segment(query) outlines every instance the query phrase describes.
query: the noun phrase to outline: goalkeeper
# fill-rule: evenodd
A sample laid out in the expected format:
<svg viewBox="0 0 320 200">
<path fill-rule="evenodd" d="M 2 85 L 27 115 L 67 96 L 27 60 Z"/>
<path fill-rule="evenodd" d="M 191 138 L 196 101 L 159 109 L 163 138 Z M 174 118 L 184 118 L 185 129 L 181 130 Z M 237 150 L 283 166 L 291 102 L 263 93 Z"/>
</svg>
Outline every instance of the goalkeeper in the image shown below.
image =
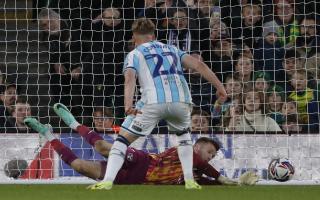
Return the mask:
<svg viewBox="0 0 320 200">
<path fill-rule="evenodd" d="M 183 184 L 183 173 L 176 147 L 171 148 L 159 154 L 151 154 L 130 147 L 126 152 L 124 164 L 117 175 L 115 180 L 115 184 L 169 184 L 174 185 Z M 240 184 L 253 185 L 259 179 L 256 175 L 250 172 L 245 174 L 240 177 L 239 181 L 233 180 L 223 176 L 213 167 L 208 163 L 216 154 L 220 147 L 216 142 L 208 138 L 202 137 L 197 140 L 193 147 L 193 155 L 194 174 L 198 182 L 203 185 L 214 184 L 235 185 Z M 44 125 L 33 118 L 26 118 L 24 121 L 26 125 L 38 132 L 48 140 L 64 162 L 71 166 L 74 170 L 85 176 L 98 181 L 104 179 L 107 161 L 96 162 L 79 159 L 71 150 L 62 143 L 53 135 L 50 125 Z M 76 131 L 103 156 L 107 158 L 109 154 L 112 144 L 106 141 L 98 134 L 81 124 L 76 127 L 72 126 L 78 123 L 68 109 L 62 104 L 59 103 L 54 105 L 54 110 L 70 128 Z"/>
</svg>

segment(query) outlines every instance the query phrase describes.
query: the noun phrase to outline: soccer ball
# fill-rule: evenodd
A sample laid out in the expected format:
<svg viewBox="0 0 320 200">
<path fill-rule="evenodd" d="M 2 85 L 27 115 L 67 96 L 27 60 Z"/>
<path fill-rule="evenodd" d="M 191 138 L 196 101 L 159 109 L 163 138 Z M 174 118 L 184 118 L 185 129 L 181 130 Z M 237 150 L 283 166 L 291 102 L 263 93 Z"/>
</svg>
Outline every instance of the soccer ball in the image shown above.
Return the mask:
<svg viewBox="0 0 320 200">
<path fill-rule="evenodd" d="M 293 175 L 295 171 L 293 166 L 291 162 L 287 159 L 283 159 L 277 158 L 279 159 L 273 159 L 270 163 L 268 169 L 268 171 L 270 175 L 272 178 L 273 179 L 277 181 L 284 182 L 290 180 Z"/>
</svg>

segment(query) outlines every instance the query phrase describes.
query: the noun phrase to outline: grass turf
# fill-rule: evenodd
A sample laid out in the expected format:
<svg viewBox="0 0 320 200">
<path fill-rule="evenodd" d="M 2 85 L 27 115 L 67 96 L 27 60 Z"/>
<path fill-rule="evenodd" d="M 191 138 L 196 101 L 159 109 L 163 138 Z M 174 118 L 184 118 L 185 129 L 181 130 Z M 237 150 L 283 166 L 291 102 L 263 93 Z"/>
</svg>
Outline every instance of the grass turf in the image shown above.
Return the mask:
<svg viewBox="0 0 320 200">
<path fill-rule="evenodd" d="M 251 187 L 229 186 L 206 186 L 201 190 L 197 191 L 193 190 L 185 190 L 183 186 L 139 186 L 135 185 L 127 186 L 115 186 L 111 191 L 94 191 L 86 190 L 84 185 L 0 185 L 0 200 L 48 200 L 101 200 L 142 200 L 146 199 L 155 200 L 189 200 L 193 199 L 200 200 L 210 200 L 208 199 L 220 200 L 299 200 L 303 199 L 310 200 L 315 200 L 319 199 L 320 190 L 320 186 L 255 186 Z"/>
</svg>

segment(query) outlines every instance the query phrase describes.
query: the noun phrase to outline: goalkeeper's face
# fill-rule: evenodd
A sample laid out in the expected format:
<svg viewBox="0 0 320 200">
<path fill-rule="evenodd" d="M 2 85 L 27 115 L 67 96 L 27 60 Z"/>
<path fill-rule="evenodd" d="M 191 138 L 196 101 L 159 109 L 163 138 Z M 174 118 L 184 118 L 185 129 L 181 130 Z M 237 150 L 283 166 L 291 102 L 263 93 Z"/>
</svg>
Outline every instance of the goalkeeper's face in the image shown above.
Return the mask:
<svg viewBox="0 0 320 200">
<path fill-rule="evenodd" d="M 201 158 L 203 160 L 208 162 L 216 156 L 217 152 L 217 151 L 213 144 L 209 143 L 198 143 L 194 145 L 194 152 L 198 154 Z"/>
</svg>

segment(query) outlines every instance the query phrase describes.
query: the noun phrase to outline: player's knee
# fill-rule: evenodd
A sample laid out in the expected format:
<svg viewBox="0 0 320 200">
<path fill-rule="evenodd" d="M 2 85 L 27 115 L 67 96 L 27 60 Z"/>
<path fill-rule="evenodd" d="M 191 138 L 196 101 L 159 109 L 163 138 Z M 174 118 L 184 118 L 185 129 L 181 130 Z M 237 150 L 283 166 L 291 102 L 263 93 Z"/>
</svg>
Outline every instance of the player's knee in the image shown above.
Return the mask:
<svg viewBox="0 0 320 200">
<path fill-rule="evenodd" d="M 177 135 L 177 139 L 179 146 L 193 145 L 192 144 L 191 136 L 189 132 L 188 132 L 183 133 L 185 134 Z"/>
<path fill-rule="evenodd" d="M 180 131 L 175 131 L 174 134 L 176 134 L 179 138 L 179 136 L 186 135 L 186 134 L 190 135 L 190 128 L 186 128 Z"/>
<path fill-rule="evenodd" d="M 120 135 L 119 135 L 113 145 L 110 152 L 110 156 L 111 154 L 116 155 L 122 157 L 124 157 L 128 146 L 130 145 L 130 142 L 124 137 Z"/>
<path fill-rule="evenodd" d="M 129 143 L 128 139 L 121 135 L 118 135 L 116 139 L 116 141 L 125 145 L 128 147 L 130 145 L 130 141 Z"/>
</svg>

